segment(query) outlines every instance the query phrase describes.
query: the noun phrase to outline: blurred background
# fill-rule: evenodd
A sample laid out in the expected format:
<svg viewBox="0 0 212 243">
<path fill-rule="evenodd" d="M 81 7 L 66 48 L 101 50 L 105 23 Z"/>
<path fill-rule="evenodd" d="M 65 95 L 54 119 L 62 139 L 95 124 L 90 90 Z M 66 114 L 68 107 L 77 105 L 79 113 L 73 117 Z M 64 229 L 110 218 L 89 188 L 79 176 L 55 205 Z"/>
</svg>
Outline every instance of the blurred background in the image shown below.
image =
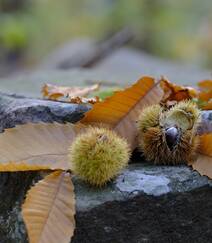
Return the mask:
<svg viewBox="0 0 212 243">
<path fill-rule="evenodd" d="M 32 68 L 40 63 L 41 60 L 57 48 L 70 41 L 76 38 L 89 38 L 97 40 L 103 40 L 127 26 L 133 33 L 133 38 L 128 45 L 155 56 L 184 63 L 194 64 L 204 68 L 212 69 L 212 0 L 130 0 L 32 0 L 0 0 L 0 75 L 6 75 L 16 69 L 25 69 Z"/>
</svg>

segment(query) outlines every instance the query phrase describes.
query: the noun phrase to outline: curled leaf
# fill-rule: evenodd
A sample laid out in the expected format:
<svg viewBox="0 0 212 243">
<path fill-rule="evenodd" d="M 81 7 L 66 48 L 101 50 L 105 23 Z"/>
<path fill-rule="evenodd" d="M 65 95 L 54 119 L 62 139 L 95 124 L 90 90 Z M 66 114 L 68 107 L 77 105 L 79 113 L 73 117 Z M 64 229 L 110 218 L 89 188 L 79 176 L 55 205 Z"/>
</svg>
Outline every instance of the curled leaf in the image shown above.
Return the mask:
<svg viewBox="0 0 212 243">
<path fill-rule="evenodd" d="M 99 97 L 97 96 L 92 98 L 78 97 L 71 97 L 69 101 L 71 102 L 69 103 L 80 104 L 94 104 L 100 101 Z"/>
<path fill-rule="evenodd" d="M 42 93 L 44 98 L 47 98 L 53 100 L 57 100 L 60 98 L 66 98 L 70 101 L 75 98 L 75 99 L 78 98 L 79 99 L 86 96 L 92 92 L 98 90 L 100 86 L 99 84 L 96 84 L 89 87 L 72 87 L 58 86 L 49 84 L 45 84 L 42 89 Z M 85 102 L 81 102 L 79 103 L 83 103 Z"/>
<path fill-rule="evenodd" d="M 164 92 L 163 99 L 162 97 L 161 103 L 166 105 L 170 102 L 178 102 L 184 100 L 186 100 L 198 97 L 198 91 L 192 87 L 180 86 L 173 83 L 172 83 L 164 77 L 162 77 L 161 80 L 160 85 Z"/>
<path fill-rule="evenodd" d="M 142 109 L 150 105 L 159 103 L 162 97 L 163 92 L 159 86 L 159 82 L 155 83 L 154 78 L 146 76 L 139 80 L 132 86 L 122 91 L 118 91 L 114 93 L 111 97 L 106 98 L 103 102 L 96 103 L 91 110 L 87 112 L 81 122 L 87 124 L 105 124 L 116 131 L 120 135 L 128 141 L 132 148 L 135 148 L 137 144 L 136 139 L 137 134 L 137 130 L 136 121 Z"/>
<path fill-rule="evenodd" d="M 74 189 L 69 173 L 57 171 L 52 173 L 36 184 L 28 191 L 26 199 L 22 207 L 22 213 L 24 221 L 26 225 L 27 230 L 30 243 L 59 243 L 69 243 L 74 231 L 75 225 L 74 215 L 75 213 L 75 202 Z"/>
<path fill-rule="evenodd" d="M 208 110 L 212 109 L 212 80 L 205 80 L 201 82 L 198 83 L 199 89 L 195 89 L 191 87 L 184 86 L 180 86 L 170 82 L 166 78 L 162 77 L 161 80 L 161 87 L 164 91 L 164 95 L 160 103 L 168 107 L 173 105 L 180 101 L 185 100 L 191 100 L 191 99 L 197 103 L 199 107 L 200 108 L 204 110 Z"/>
</svg>

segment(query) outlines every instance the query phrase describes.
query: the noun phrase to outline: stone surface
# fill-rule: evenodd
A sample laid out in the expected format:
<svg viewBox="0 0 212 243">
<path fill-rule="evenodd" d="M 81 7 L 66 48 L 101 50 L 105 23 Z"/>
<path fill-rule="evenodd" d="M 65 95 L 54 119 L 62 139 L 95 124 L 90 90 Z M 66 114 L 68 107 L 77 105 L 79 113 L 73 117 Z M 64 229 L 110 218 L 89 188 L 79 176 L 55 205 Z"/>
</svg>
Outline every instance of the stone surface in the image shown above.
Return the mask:
<svg viewBox="0 0 212 243">
<path fill-rule="evenodd" d="M 0 92 L 0 131 L 5 128 L 9 128 L 14 126 L 17 124 L 23 124 L 29 122 L 37 122 L 41 121 L 46 122 L 54 122 L 52 121 L 61 122 L 75 122 L 82 118 L 84 112 L 89 109 L 87 106 L 83 105 L 72 104 L 45 100 L 26 98 L 20 96 L 1 94 Z"/>
<path fill-rule="evenodd" d="M 202 119 L 201 120 L 201 124 L 198 129 L 198 133 L 200 134 L 207 133 L 212 133 L 212 110 L 207 110 L 209 111 L 202 111 L 201 115 Z"/>
<path fill-rule="evenodd" d="M 212 236 L 212 190 L 208 186 L 194 190 L 180 193 L 170 193 L 155 197 L 144 194 L 139 195 L 131 199 L 123 201 L 114 201 L 106 203 L 86 212 L 81 212 L 76 215 L 76 221 L 77 227 L 73 238 L 72 243 L 154 243 L 188 243 L 192 242 L 199 243 L 207 243 L 211 242 Z"/>
<path fill-rule="evenodd" d="M 147 163 L 138 163 L 134 164 L 130 164 L 128 168 L 123 171 L 114 181 L 108 184 L 105 188 L 97 189 L 91 187 L 81 181 L 75 177 L 74 181 L 77 203 L 77 211 L 86 211 L 91 209 L 97 206 L 109 201 L 120 200 L 128 200 L 133 197 L 142 193 L 142 194 L 151 195 L 155 197 L 169 193 L 178 193 L 182 192 L 191 191 L 198 188 L 206 186 L 212 186 L 212 181 L 207 178 L 208 177 L 200 176 L 198 173 L 187 166 L 183 165 L 179 166 L 158 166 L 150 165 Z"/>
</svg>

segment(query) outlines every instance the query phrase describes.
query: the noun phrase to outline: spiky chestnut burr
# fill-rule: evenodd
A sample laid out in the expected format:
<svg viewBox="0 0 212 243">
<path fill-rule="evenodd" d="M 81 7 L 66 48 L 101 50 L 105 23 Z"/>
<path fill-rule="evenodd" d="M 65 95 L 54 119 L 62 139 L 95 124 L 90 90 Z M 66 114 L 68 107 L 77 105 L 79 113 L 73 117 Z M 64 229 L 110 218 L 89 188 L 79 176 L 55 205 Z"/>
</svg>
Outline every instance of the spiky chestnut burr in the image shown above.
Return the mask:
<svg viewBox="0 0 212 243">
<path fill-rule="evenodd" d="M 116 176 L 127 164 L 130 156 L 128 144 L 124 139 L 120 137 L 114 132 L 105 128 L 99 128 L 89 127 L 85 133 L 79 135 L 72 144 L 70 150 L 69 156 L 72 164 L 72 171 L 76 174 L 82 179 L 95 186 L 103 186 L 107 182 Z"/>
<path fill-rule="evenodd" d="M 147 160 L 152 161 L 157 164 L 176 164 L 184 162 L 190 162 L 195 156 L 195 152 L 197 148 L 198 144 L 198 137 L 194 135 L 196 135 L 196 131 L 199 123 L 200 111 L 193 102 L 189 101 L 182 101 L 177 104 L 168 110 L 163 110 L 163 108 L 158 105 L 153 106 L 149 107 L 142 111 L 139 117 L 138 122 L 138 134 L 139 146 Z"/>
</svg>

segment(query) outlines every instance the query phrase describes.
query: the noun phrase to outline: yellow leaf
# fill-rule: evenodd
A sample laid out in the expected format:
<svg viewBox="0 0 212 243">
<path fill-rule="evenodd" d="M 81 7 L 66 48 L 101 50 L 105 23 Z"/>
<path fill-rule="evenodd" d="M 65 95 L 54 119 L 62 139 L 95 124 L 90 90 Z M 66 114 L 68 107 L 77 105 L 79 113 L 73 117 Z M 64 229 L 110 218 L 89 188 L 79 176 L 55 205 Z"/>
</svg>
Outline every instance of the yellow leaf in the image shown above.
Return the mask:
<svg viewBox="0 0 212 243">
<path fill-rule="evenodd" d="M 192 163 L 192 165 L 193 169 L 197 170 L 201 175 L 205 175 L 209 177 L 210 178 L 212 178 L 212 133 L 208 133 L 210 134 L 205 134 L 201 136 L 200 137 L 200 143 L 199 152 L 197 160 Z"/>
<path fill-rule="evenodd" d="M 61 169 L 65 170 L 70 169 L 67 156 L 69 147 L 76 135 L 76 131 L 74 128 L 73 124 L 46 123 L 34 124 L 30 123 L 23 125 L 19 126 L 10 129 L 6 129 L 5 132 L 0 134 L 0 171 L 22 171 L 27 170 L 50 169 Z"/>
<path fill-rule="evenodd" d="M 39 182 L 28 191 L 25 202 L 22 207 L 22 213 L 24 221 L 26 225 L 27 230 L 30 243 L 69 243 L 74 231 L 75 225 L 74 215 L 75 213 L 75 204 L 74 189 L 69 173 L 57 171 L 52 173 Z"/>
<path fill-rule="evenodd" d="M 88 124 L 96 124 L 100 123 L 105 124 L 116 131 L 118 134 L 127 139 L 132 148 L 135 148 L 136 144 L 136 136 L 137 134 L 136 121 L 138 118 L 140 111 L 147 106 L 159 103 L 162 97 L 163 93 L 159 86 L 159 83 L 155 83 L 154 79 L 146 76 L 137 81 L 134 85 L 122 91 L 118 91 L 112 96 L 101 102 L 94 104 L 93 109 L 87 112 L 81 122 Z"/>
</svg>

